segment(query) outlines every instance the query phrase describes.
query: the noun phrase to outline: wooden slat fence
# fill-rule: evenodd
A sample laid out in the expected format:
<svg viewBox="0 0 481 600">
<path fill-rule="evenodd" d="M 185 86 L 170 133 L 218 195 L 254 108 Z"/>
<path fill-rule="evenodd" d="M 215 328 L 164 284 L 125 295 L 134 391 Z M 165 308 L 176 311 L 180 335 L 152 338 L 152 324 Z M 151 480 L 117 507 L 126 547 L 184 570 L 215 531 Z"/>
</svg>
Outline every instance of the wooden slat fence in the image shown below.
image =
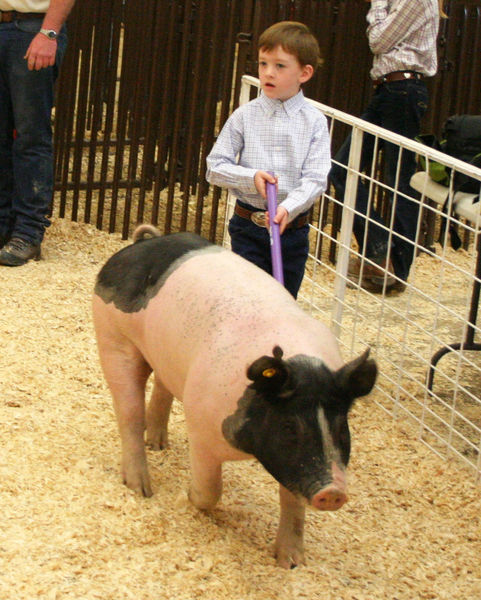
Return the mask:
<svg viewBox="0 0 481 600">
<path fill-rule="evenodd" d="M 205 180 L 205 158 L 213 145 L 218 129 L 235 106 L 242 73 L 256 74 L 256 42 L 261 31 L 278 20 L 293 19 L 307 23 L 319 39 L 326 64 L 306 87 L 306 95 L 339 109 L 359 116 L 371 93 L 369 73 L 371 58 L 365 35 L 367 3 L 342 0 L 84 0 L 77 2 L 69 20 L 69 46 L 59 80 L 55 118 L 56 186 L 53 211 L 60 216 L 95 224 L 99 229 L 121 232 L 126 239 L 137 222 L 154 222 L 165 232 L 181 230 L 196 231 L 215 241 L 222 234 L 223 204 L 220 189 L 210 189 Z M 452 0 L 447 3 L 450 18 L 443 23 L 439 41 L 440 72 L 430 83 L 432 99 L 425 130 L 439 132 L 445 117 L 455 113 L 479 113 L 481 104 L 480 65 L 481 0 Z M 340 142 L 343 132 L 338 130 L 333 141 L 334 151 Z"/>
</svg>

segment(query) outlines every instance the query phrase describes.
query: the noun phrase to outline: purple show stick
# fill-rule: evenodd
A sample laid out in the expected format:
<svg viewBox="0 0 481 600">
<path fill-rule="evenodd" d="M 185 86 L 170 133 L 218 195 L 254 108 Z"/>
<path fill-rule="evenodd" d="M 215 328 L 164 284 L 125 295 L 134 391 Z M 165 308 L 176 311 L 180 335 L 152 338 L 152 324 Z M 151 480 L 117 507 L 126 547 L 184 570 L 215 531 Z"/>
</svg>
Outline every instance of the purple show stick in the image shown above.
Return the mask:
<svg viewBox="0 0 481 600">
<path fill-rule="evenodd" d="M 267 206 L 269 215 L 270 231 L 270 243 L 273 277 L 283 285 L 284 285 L 284 281 L 282 259 L 279 224 L 273 222 L 277 211 L 277 193 L 276 184 L 266 182 Z M 270 171 L 269 173 L 274 176 Z"/>
</svg>

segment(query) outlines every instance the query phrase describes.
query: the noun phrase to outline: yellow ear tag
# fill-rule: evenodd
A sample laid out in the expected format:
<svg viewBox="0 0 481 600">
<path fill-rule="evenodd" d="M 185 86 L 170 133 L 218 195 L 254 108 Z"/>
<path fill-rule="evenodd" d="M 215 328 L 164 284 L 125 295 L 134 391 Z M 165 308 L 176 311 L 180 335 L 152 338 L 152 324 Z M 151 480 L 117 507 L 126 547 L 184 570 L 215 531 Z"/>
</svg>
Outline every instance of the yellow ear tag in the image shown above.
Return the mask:
<svg viewBox="0 0 481 600">
<path fill-rule="evenodd" d="M 276 369 L 274 368 L 268 368 L 263 371 L 262 374 L 264 377 L 269 378 L 273 377 L 276 373 Z"/>
</svg>

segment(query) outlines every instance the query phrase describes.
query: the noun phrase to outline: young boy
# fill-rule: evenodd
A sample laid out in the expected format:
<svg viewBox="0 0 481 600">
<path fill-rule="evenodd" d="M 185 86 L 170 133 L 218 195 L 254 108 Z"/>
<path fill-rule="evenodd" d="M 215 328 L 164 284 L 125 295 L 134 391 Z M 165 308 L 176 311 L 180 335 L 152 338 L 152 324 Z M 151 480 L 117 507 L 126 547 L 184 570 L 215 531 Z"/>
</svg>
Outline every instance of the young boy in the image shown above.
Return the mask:
<svg viewBox="0 0 481 600">
<path fill-rule="evenodd" d="M 284 21 L 270 27 L 259 37 L 259 77 L 262 91 L 259 97 L 240 107 L 227 120 L 207 160 L 207 179 L 210 183 L 233 190 L 237 198 L 234 214 L 229 223 L 232 250 L 272 274 L 269 233 L 266 227 L 266 182 L 277 183 L 278 208 L 274 219 L 280 228 L 285 288 L 296 298 L 303 278 L 308 252 L 308 213 L 313 203 L 326 188 L 330 162 L 330 141 L 326 117 L 305 100 L 300 86 L 311 78 L 320 61 L 319 44 L 303 23 Z"/>
</svg>

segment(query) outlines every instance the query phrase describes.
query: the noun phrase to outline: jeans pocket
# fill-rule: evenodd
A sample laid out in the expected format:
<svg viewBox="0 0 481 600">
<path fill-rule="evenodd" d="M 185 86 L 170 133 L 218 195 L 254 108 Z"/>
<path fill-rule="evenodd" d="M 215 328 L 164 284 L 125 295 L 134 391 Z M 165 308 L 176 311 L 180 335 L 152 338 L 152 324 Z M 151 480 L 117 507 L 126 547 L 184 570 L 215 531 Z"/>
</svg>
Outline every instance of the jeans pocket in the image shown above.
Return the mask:
<svg viewBox="0 0 481 600">
<path fill-rule="evenodd" d="M 423 85 L 416 86 L 412 85 L 408 90 L 409 94 L 409 102 L 412 109 L 418 120 L 421 120 L 427 110 L 428 106 L 428 93 L 426 87 Z"/>
<path fill-rule="evenodd" d="M 16 28 L 23 32 L 28 33 L 37 34 L 40 30 L 42 23 L 42 17 L 38 18 L 24 19 L 15 21 Z"/>
</svg>

